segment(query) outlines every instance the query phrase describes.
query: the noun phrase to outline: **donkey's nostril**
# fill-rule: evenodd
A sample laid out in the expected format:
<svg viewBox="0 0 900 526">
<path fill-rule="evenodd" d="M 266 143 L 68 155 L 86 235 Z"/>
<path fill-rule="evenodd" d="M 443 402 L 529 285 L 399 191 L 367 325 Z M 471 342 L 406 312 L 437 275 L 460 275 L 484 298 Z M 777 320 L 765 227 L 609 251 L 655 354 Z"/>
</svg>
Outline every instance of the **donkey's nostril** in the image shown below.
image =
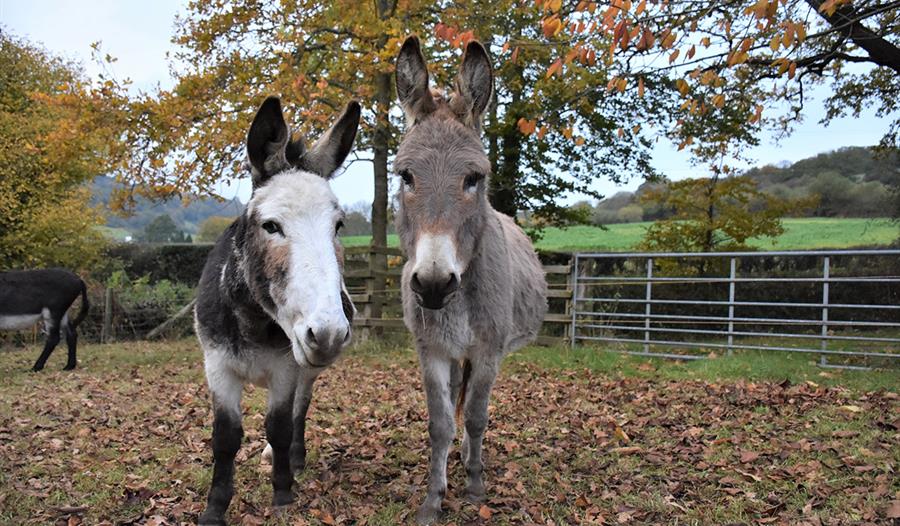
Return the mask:
<svg viewBox="0 0 900 526">
<path fill-rule="evenodd" d="M 459 289 L 460 283 L 459 275 L 455 272 L 451 272 L 447 274 L 437 272 L 432 274 L 425 274 L 424 278 L 420 278 L 417 272 L 410 277 L 410 287 L 416 294 L 416 298 L 420 305 L 430 309 L 439 309 L 443 307 L 445 299 Z"/>
<path fill-rule="evenodd" d="M 412 273 L 410 284 L 413 291 L 420 293 L 422 292 L 424 288 L 419 279 L 417 273 Z"/>
<path fill-rule="evenodd" d="M 459 285 L 459 281 L 456 273 L 451 273 L 450 278 L 446 284 L 444 290 L 445 294 L 449 294 L 453 292 L 457 289 Z"/>
<path fill-rule="evenodd" d="M 317 340 L 314 332 L 312 328 L 308 328 L 307 331 L 306 335 L 307 343 L 311 346 L 317 346 Z"/>
</svg>

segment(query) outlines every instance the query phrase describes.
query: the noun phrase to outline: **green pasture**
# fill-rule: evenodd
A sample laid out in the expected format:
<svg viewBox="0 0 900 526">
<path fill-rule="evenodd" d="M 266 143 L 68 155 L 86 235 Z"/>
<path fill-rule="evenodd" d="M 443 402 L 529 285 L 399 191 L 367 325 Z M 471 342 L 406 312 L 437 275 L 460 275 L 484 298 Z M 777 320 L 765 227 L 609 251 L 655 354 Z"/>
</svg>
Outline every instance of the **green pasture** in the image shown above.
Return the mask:
<svg viewBox="0 0 900 526">
<path fill-rule="evenodd" d="M 861 246 L 889 245 L 900 237 L 900 226 L 889 219 L 841 218 L 790 218 L 784 220 L 785 233 L 776 239 L 756 239 L 751 241 L 752 245 L 763 250 L 785 250 L 840 249 Z M 548 251 L 610 251 L 619 252 L 632 250 L 640 241 L 651 222 L 608 225 L 606 229 L 586 225 L 563 228 L 547 228 L 536 245 L 538 249 Z M 369 236 L 347 236 L 342 239 L 346 247 L 363 246 L 369 243 Z M 398 240 L 396 235 L 391 235 L 388 240 L 389 246 L 397 246 Z"/>
</svg>

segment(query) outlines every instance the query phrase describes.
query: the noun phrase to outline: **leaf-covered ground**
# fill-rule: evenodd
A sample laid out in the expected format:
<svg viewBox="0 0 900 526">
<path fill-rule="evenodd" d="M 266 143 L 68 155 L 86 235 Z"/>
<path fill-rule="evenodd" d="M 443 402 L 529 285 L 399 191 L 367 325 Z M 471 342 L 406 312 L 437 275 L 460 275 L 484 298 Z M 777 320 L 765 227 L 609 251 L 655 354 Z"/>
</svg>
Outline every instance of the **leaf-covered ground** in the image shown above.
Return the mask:
<svg viewBox="0 0 900 526">
<path fill-rule="evenodd" d="M 672 362 L 640 362 L 641 377 L 585 368 L 568 369 L 536 365 L 533 360 L 510 360 L 496 384 L 485 448 L 488 501 L 482 508 L 459 501 L 464 476 L 454 451 L 450 465 L 450 489 L 445 504 L 447 524 L 888 524 L 900 515 L 900 487 L 896 471 L 900 465 L 900 402 L 895 390 L 868 391 L 813 383 L 734 380 L 668 379 L 661 372 Z M 211 476 L 210 413 L 199 351 L 191 340 L 176 342 L 84 346 L 78 371 L 61 373 L 61 350 L 40 375 L 25 372 L 39 350 L 33 348 L 0 353 L 0 524 L 192 524 L 201 510 Z M 238 457 L 236 492 L 228 518 L 237 524 L 401 524 L 410 522 L 414 507 L 423 495 L 428 451 L 424 400 L 414 358 L 411 351 L 371 352 L 354 352 L 319 378 L 307 430 L 309 453 L 307 469 L 299 478 L 297 505 L 277 515 L 271 511 L 268 466 L 262 464 L 264 390 L 249 389 L 246 399 L 245 443 Z"/>
</svg>

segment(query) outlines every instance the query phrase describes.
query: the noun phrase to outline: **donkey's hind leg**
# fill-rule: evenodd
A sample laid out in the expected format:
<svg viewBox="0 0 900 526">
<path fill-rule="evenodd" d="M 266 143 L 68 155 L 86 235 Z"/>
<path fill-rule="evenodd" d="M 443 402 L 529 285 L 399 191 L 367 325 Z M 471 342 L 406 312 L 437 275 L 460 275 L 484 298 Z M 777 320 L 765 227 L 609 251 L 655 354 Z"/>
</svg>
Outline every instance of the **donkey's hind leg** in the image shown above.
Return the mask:
<svg viewBox="0 0 900 526">
<path fill-rule="evenodd" d="M 447 489 L 447 459 L 450 445 L 455 435 L 455 424 L 453 412 L 454 402 L 451 398 L 451 376 L 452 360 L 439 356 L 430 356 L 420 351 L 420 361 L 428 408 L 429 422 L 428 428 L 431 448 L 431 453 L 427 495 L 416 513 L 416 522 L 421 525 L 431 524 L 437 520 L 441 513 L 441 505 Z"/>
<path fill-rule="evenodd" d="M 293 476 L 291 469 L 291 462 L 290 451 L 293 438 L 293 408 L 296 372 L 293 368 L 276 372 L 270 383 L 268 394 L 268 410 L 265 421 L 266 437 L 272 451 L 272 464 L 273 506 L 277 507 L 288 505 L 295 500 L 292 492 Z"/>
<path fill-rule="evenodd" d="M 207 355 L 206 370 L 209 386 L 212 393 L 214 414 L 212 444 L 214 461 L 212 482 L 207 501 L 207 507 L 197 522 L 201 525 L 224 525 L 226 512 L 233 495 L 234 459 L 240 447 L 243 436 L 240 405 L 243 383 L 221 364 Z"/>
<path fill-rule="evenodd" d="M 77 335 L 76 328 L 71 325 L 66 314 L 63 318 L 62 323 L 65 334 L 68 351 L 67 363 L 63 370 L 72 370 L 76 368 L 77 364 L 76 352 L 77 342 Z"/>
<path fill-rule="evenodd" d="M 33 366 L 32 371 L 37 372 L 43 369 L 49 357 L 61 339 L 60 332 L 61 318 L 49 313 L 45 308 L 44 315 L 44 324 L 47 334 L 47 338 L 42 352 Z"/>
<path fill-rule="evenodd" d="M 467 383 L 464 411 L 465 433 L 463 441 L 463 455 L 467 478 L 467 483 L 464 498 L 470 502 L 478 503 L 484 500 L 485 492 L 483 477 L 482 445 L 484 435 L 488 422 L 488 407 L 491 391 L 498 372 L 499 363 L 491 356 L 472 362 L 470 377 Z"/>
</svg>

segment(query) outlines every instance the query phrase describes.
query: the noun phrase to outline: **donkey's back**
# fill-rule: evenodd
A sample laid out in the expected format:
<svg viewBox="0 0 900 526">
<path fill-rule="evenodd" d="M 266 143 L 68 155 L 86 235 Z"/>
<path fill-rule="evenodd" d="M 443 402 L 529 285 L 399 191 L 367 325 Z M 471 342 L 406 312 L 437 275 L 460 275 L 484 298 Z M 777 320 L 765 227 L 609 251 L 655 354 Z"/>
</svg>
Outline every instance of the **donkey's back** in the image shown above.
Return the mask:
<svg viewBox="0 0 900 526">
<path fill-rule="evenodd" d="M 0 272 L 0 314 L 40 314 L 44 308 L 64 310 L 68 308 L 81 292 L 84 284 L 80 277 L 69 271 L 57 268 Z"/>
</svg>

